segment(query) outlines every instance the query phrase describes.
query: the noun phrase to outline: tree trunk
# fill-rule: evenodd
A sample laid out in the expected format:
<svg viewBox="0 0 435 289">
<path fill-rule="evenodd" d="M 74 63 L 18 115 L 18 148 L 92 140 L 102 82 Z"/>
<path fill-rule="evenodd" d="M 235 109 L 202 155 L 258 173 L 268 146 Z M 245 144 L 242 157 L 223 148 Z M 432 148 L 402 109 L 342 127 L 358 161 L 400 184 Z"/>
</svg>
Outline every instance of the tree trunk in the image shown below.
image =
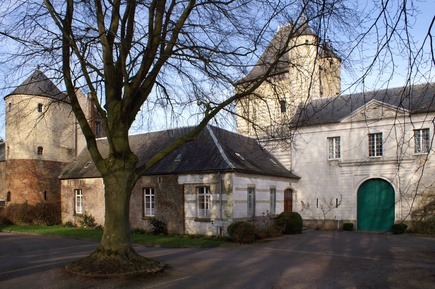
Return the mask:
<svg viewBox="0 0 435 289">
<path fill-rule="evenodd" d="M 131 178 L 133 174 L 126 170 L 118 170 L 104 178 L 105 192 L 105 216 L 104 233 L 101 242 L 101 247 L 107 250 L 121 254 L 129 247 L 131 247 L 130 240 L 129 208 L 130 198 L 132 189 Z"/>
<path fill-rule="evenodd" d="M 67 270 L 74 273 L 90 276 L 129 276 L 139 274 L 146 274 L 159 272 L 164 269 L 164 264 L 137 254 L 131 245 L 130 238 L 129 208 L 130 202 L 130 198 L 134 184 L 134 171 L 136 164 L 135 157 L 132 153 L 133 158 L 120 158 L 108 157 L 106 164 L 111 164 L 107 174 L 103 176 L 105 187 L 105 220 L 103 236 L 99 247 L 89 256 L 74 262 L 66 266 Z"/>
</svg>

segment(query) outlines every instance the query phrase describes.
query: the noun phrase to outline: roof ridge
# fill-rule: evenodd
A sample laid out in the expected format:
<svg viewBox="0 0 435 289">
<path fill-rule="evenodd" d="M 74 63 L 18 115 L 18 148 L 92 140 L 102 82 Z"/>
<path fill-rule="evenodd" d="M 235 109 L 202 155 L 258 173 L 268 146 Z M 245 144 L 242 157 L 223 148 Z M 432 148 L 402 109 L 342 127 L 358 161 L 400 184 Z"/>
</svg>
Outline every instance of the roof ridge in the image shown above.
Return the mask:
<svg viewBox="0 0 435 289">
<path fill-rule="evenodd" d="M 214 133 L 208 124 L 206 127 L 213 141 L 218 149 L 219 152 L 222 157 L 227 164 L 231 169 L 235 169 L 236 168 L 231 162 L 225 153 L 224 149 L 223 149 Z"/>
</svg>

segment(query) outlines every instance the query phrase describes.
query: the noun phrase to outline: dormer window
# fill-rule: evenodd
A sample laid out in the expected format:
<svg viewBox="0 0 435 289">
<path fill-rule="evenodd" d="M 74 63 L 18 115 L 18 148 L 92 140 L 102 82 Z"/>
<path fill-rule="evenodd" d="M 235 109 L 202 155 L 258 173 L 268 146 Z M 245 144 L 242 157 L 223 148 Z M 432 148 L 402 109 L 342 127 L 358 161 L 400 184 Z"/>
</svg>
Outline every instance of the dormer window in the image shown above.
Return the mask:
<svg viewBox="0 0 435 289">
<path fill-rule="evenodd" d="M 180 161 L 183 155 L 182 154 L 178 154 L 175 159 L 175 161 Z"/>
<path fill-rule="evenodd" d="M 38 112 L 42 112 L 43 110 L 43 104 L 42 103 L 38 103 L 37 108 Z"/>
<path fill-rule="evenodd" d="M 237 152 L 235 152 L 235 155 L 240 159 L 243 161 L 245 161 L 244 157 L 239 153 Z"/>
</svg>

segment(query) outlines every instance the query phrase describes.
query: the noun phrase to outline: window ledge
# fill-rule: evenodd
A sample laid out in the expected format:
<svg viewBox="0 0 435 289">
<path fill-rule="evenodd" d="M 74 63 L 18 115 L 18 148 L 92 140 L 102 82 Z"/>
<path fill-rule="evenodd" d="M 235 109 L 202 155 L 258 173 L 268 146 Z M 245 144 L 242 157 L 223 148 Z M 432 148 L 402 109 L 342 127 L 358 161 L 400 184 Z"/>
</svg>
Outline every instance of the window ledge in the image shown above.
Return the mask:
<svg viewBox="0 0 435 289">
<path fill-rule="evenodd" d="M 211 222 L 212 221 L 211 218 L 195 218 L 194 221 L 197 222 Z"/>
<path fill-rule="evenodd" d="M 145 220 L 149 220 L 155 218 L 155 216 L 143 216 L 142 219 Z"/>
<path fill-rule="evenodd" d="M 423 156 L 423 157 L 429 154 L 427 153 L 429 152 L 422 152 L 420 153 L 413 153 L 415 154 L 413 155 L 418 157 L 419 156 Z"/>
</svg>

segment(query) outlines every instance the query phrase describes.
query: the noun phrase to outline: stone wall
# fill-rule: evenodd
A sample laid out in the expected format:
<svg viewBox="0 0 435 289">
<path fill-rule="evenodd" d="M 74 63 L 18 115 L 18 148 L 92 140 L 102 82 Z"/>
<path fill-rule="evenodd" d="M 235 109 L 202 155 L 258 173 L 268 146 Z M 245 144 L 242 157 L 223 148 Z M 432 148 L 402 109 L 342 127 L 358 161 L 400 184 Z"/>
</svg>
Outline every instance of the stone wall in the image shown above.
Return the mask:
<svg viewBox="0 0 435 289">
<path fill-rule="evenodd" d="M 144 228 L 151 231 L 152 229 L 150 222 L 151 217 L 146 217 L 144 211 L 144 188 L 153 188 L 155 193 L 155 218 L 164 222 L 167 227 L 168 233 L 173 234 L 185 234 L 184 221 L 184 205 L 183 186 L 178 184 L 176 175 L 165 175 L 163 176 L 150 176 L 142 177 L 135 186 L 131 197 L 130 208 L 130 218 L 131 228 Z"/>
<path fill-rule="evenodd" d="M 57 177 L 60 171 L 67 165 L 64 163 L 52 161 L 32 160 L 8 160 L 5 164 L 6 177 L 4 191 L 6 194 L 10 193 L 10 202 L 15 203 L 22 203 L 27 202 L 30 204 L 35 204 L 44 201 L 51 203 L 59 203 L 60 199 L 60 183 Z"/>
<path fill-rule="evenodd" d="M 104 225 L 105 202 L 104 201 L 104 187 L 103 180 L 99 178 L 95 179 L 83 179 L 61 180 L 61 205 L 62 223 L 71 222 L 74 224 L 79 225 L 84 213 L 85 214 L 91 215 L 95 218 L 95 222 L 100 225 Z M 83 214 L 77 214 L 75 211 L 75 189 L 81 189 L 83 197 Z"/>
</svg>

